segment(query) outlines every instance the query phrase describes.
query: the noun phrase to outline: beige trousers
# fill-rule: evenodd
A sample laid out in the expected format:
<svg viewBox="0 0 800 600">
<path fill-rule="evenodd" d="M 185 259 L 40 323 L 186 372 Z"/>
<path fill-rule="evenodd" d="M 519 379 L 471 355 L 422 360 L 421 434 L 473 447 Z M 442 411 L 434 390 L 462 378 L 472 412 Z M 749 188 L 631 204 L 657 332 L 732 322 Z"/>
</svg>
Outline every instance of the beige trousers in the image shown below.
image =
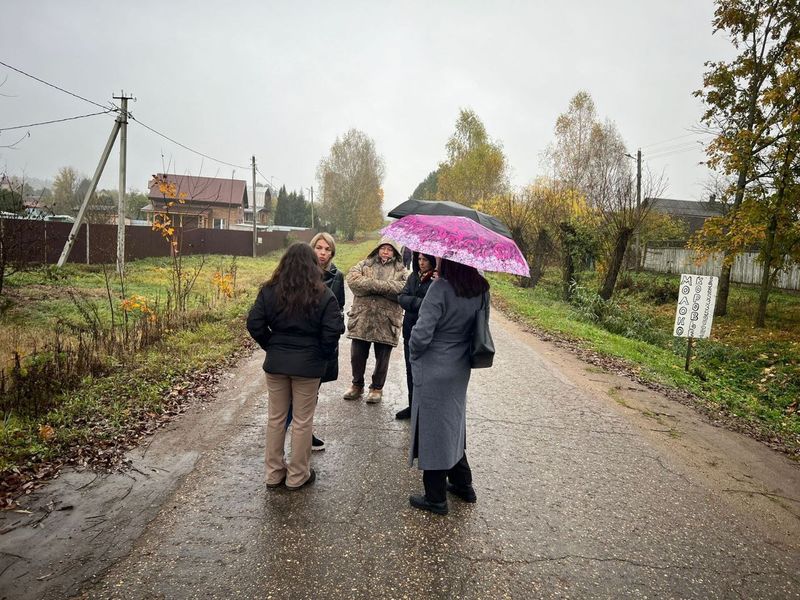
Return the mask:
<svg viewBox="0 0 800 600">
<path fill-rule="evenodd" d="M 297 487 L 306 482 L 310 475 L 310 462 L 312 439 L 312 427 L 320 379 L 267 373 L 268 405 L 268 419 L 266 435 L 266 483 L 271 484 L 281 483 L 285 475 L 287 487 Z M 291 444 L 291 457 L 287 465 L 284 454 L 287 415 L 291 404 L 293 413 Z"/>
</svg>

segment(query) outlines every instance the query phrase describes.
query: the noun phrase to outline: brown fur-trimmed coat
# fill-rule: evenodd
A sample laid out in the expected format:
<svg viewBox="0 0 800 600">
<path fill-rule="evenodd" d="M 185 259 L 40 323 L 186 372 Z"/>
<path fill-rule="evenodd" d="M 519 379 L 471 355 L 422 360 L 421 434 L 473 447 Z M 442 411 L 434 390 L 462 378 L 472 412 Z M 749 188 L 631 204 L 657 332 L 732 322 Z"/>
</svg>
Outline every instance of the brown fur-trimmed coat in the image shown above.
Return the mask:
<svg viewBox="0 0 800 600">
<path fill-rule="evenodd" d="M 387 240 L 382 240 L 369 255 L 350 269 L 346 277 L 346 281 L 354 296 L 351 308 L 348 313 L 347 334 L 348 338 L 381 343 L 393 346 L 398 345 L 402 323 L 403 311 L 397 300 L 397 296 L 404 287 L 407 276 L 407 272 L 402 262 L 401 255 L 395 243 Z M 394 248 L 394 258 L 382 265 L 378 253 L 380 246 L 388 243 Z"/>
</svg>

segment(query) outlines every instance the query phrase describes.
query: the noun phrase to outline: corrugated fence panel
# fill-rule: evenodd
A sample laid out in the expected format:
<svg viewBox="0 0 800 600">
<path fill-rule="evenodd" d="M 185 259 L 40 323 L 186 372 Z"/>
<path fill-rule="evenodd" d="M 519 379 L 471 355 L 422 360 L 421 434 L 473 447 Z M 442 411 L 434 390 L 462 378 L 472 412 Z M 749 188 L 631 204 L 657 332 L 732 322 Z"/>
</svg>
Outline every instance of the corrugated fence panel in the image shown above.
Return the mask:
<svg viewBox="0 0 800 600">
<path fill-rule="evenodd" d="M 21 219 L 2 219 L 2 226 L 10 255 L 35 263 L 57 263 L 72 227 L 69 223 L 50 222 Z M 183 241 L 180 247 L 184 255 L 199 254 L 220 254 L 242 256 L 252 256 L 252 233 L 248 231 L 205 229 L 195 229 L 183 232 Z M 96 264 L 116 262 L 117 246 L 117 225 L 99 224 L 84 224 L 79 229 L 68 262 Z M 160 233 L 145 226 L 125 226 L 125 260 L 170 256 L 170 246 Z M 259 232 L 258 256 L 286 247 L 289 240 L 308 242 L 317 233 L 313 230 L 287 232 L 283 231 Z"/>
<path fill-rule="evenodd" d="M 715 254 L 698 264 L 695 260 L 695 255 L 693 251 L 682 248 L 647 248 L 643 267 L 647 270 L 666 273 L 683 273 L 719 276 L 721 272 L 722 254 Z M 731 271 L 731 280 L 735 282 L 757 285 L 761 283 L 762 271 L 762 264 L 757 260 L 758 254 L 754 253 L 742 253 L 735 258 Z M 800 290 L 800 266 L 790 262 L 788 268 L 781 272 L 776 279 L 775 287 L 783 289 Z"/>
</svg>

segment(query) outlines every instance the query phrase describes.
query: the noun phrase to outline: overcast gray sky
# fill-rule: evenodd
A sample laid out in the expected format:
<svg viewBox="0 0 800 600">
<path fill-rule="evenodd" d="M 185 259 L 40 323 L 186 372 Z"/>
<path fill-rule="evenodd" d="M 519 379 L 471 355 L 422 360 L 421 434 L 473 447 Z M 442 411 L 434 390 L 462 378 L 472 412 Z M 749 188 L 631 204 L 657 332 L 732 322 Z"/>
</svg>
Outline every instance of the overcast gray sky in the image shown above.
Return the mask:
<svg viewBox="0 0 800 600">
<path fill-rule="evenodd" d="M 373 138 L 386 163 L 385 209 L 405 200 L 421 180 L 445 158 L 445 144 L 462 106 L 476 110 L 492 138 L 502 143 L 512 168 L 512 183 L 522 186 L 544 172 L 539 157 L 553 137 L 554 122 L 576 92 L 584 88 L 592 94 L 600 116 L 614 120 L 632 151 L 641 146 L 647 166 L 669 178 L 667 197 L 703 199 L 702 136 L 691 133 L 703 109 L 691 92 L 702 85 L 703 62 L 731 55 L 729 41 L 711 32 L 712 0 L 691 0 L 429 1 L 246 2 L 141 0 L 134 3 L 65 0 L 4 0 L 0 53 L 1 61 L 102 104 L 122 89 L 137 96 L 130 108 L 136 118 L 179 142 L 218 159 L 246 167 L 254 154 L 262 174 L 291 190 L 315 186 L 316 166 L 338 136 L 355 126 Z M 69 165 L 91 176 L 111 128 L 112 116 L 102 116 L 28 129 L 31 133 L 13 149 L 0 149 L 0 171 L 52 180 L 60 167 Z M 0 66 L 0 128 L 95 112 L 98 108 Z M 162 171 L 162 159 L 171 172 L 230 177 L 232 168 L 189 152 L 132 122 L 128 130 L 128 187 L 144 190 L 151 174 Z M 118 154 L 115 148 L 100 187 L 116 188 Z M 26 130 L 0 132 L 0 146 L 14 143 Z M 250 181 L 250 170 L 238 167 L 234 176 Z"/>
</svg>

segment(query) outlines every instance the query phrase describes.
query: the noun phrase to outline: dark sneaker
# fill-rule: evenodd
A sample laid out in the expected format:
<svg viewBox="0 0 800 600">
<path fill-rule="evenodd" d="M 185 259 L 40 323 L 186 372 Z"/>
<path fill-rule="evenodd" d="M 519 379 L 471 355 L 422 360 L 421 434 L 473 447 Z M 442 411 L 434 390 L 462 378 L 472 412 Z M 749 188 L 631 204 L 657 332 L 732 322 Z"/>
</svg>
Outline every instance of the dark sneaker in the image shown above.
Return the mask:
<svg viewBox="0 0 800 600">
<path fill-rule="evenodd" d="M 312 434 L 312 451 L 325 451 L 325 442 L 319 438 Z"/>
<path fill-rule="evenodd" d="M 449 484 L 447 488 L 448 491 L 462 499 L 464 502 L 471 503 L 475 503 L 477 500 L 477 496 L 475 491 L 472 485 L 462 486 L 457 486 L 453 484 Z"/>
<path fill-rule="evenodd" d="M 410 419 L 411 415 L 411 407 L 407 407 L 407 408 L 401 410 L 396 413 L 395 418 L 398 420 L 405 420 Z"/>
<path fill-rule="evenodd" d="M 286 489 L 293 491 L 299 490 L 313 483 L 316 478 L 316 472 L 312 467 L 310 470 L 310 475 L 308 479 L 304 483 L 299 486 L 294 487 L 286 485 Z"/>
<path fill-rule="evenodd" d="M 268 489 L 272 489 L 281 487 L 285 484 L 286 475 L 284 475 L 280 481 L 275 483 L 271 483 L 267 482 L 266 486 Z"/>
<path fill-rule="evenodd" d="M 410 505 L 415 508 L 432 512 L 436 514 L 444 515 L 448 514 L 448 509 L 447 502 L 436 503 L 428 501 L 425 495 L 411 495 L 409 498 Z"/>
</svg>

